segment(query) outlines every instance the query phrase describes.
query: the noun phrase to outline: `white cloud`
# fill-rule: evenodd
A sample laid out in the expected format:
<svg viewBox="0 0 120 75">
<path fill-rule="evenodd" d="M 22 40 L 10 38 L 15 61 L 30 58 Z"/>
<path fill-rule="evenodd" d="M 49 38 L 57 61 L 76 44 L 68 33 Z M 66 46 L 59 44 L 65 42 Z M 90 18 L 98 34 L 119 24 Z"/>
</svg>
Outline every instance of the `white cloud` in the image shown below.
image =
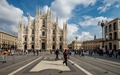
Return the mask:
<svg viewBox="0 0 120 75">
<path fill-rule="evenodd" d="M 111 4 L 107 4 L 104 6 L 98 7 L 97 10 L 100 10 L 100 13 L 105 12 L 110 8 Z"/>
<path fill-rule="evenodd" d="M 93 37 L 90 33 L 91 32 L 88 32 L 82 31 L 81 34 L 77 34 L 77 33 L 79 29 L 76 24 L 68 24 L 68 35 L 67 33 L 68 37 L 68 43 L 70 43 L 75 40 L 75 37 L 78 36 L 78 40 L 81 41 L 89 40 L 93 40 L 94 35 Z"/>
<path fill-rule="evenodd" d="M 10 29 L 16 33 L 18 32 L 18 26 L 14 25 L 10 25 Z"/>
<path fill-rule="evenodd" d="M 97 0 L 55 0 L 53 3 L 52 1 L 51 8 L 53 12 L 53 15 L 56 16 L 60 16 L 61 19 L 70 19 L 70 18 L 72 15 L 72 11 L 76 6 L 81 4 L 82 5 L 85 7 L 89 6 L 90 5 L 94 5 L 96 1 Z"/>
<path fill-rule="evenodd" d="M 1 0 L 0 3 L 0 19 L 4 20 L 6 23 L 6 21 L 11 23 L 9 24 L 13 23 L 17 23 L 15 22 L 17 21 L 21 18 L 19 17 L 22 17 L 23 11 L 20 10 L 20 9 L 8 4 L 6 1 L 7 0 Z"/>
<path fill-rule="evenodd" d="M 104 5 L 97 8 L 97 10 L 100 10 L 100 13 L 106 12 L 108 10 L 113 6 L 117 8 L 119 8 L 120 6 L 119 7 L 120 3 L 120 0 L 104 0 L 103 3 Z"/>
<path fill-rule="evenodd" d="M 77 32 L 79 28 L 78 29 L 77 25 L 73 24 L 68 24 L 67 28 L 68 30 L 68 35 L 67 33 L 68 38 L 67 36 L 69 42 L 72 42 L 74 38 L 77 34 L 75 33 Z"/>
<path fill-rule="evenodd" d="M 116 8 L 120 8 L 120 5 L 118 4 L 119 5 L 115 5 Z"/>
<path fill-rule="evenodd" d="M 73 0 L 75 1 L 71 0 L 56 0 L 52 2 L 51 6 L 52 14 L 54 16 L 52 16 L 55 21 L 56 16 L 60 17 L 59 18 L 59 25 L 62 29 L 63 27 L 62 23 L 63 25 L 63 21 L 65 21 L 69 19 L 73 16 L 72 14 L 72 10 L 78 5 L 80 4 L 84 6 L 85 7 L 89 6 L 90 5 L 94 5 L 96 1 L 97 0 Z M 47 12 L 48 6 L 47 5 L 43 7 L 42 10 L 43 12 Z"/>
<path fill-rule="evenodd" d="M 0 0 L 0 29 L 5 31 L 13 33 L 17 33 L 18 26 L 17 28 L 18 24 L 18 22 L 21 18 L 22 16 L 23 18 L 23 20 L 26 25 L 27 23 L 27 17 L 23 16 L 23 11 L 22 10 L 18 8 L 13 6 L 14 5 L 7 4 L 9 3 L 5 0 Z"/>
<path fill-rule="evenodd" d="M 80 34 L 82 35 L 78 35 L 79 39 L 78 40 L 82 41 L 89 40 L 93 40 L 94 36 L 91 35 L 90 32 L 86 32 L 84 31 Z"/>
<path fill-rule="evenodd" d="M 113 19 L 111 18 L 109 18 L 101 16 L 97 17 L 87 16 L 83 16 L 84 21 L 80 21 L 79 24 L 82 26 L 97 26 L 99 21 L 101 22 L 102 20 L 105 21 L 109 21 Z"/>
<path fill-rule="evenodd" d="M 47 13 L 47 11 L 49 7 L 46 5 L 42 8 L 42 13 Z"/>
</svg>

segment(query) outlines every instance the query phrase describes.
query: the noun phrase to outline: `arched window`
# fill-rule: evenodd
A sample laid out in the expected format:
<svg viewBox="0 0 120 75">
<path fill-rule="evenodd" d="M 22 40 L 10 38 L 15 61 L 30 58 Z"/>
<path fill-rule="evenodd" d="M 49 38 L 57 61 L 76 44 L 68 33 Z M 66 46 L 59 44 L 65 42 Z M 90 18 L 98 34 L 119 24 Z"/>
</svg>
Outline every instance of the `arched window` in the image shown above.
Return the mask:
<svg viewBox="0 0 120 75">
<path fill-rule="evenodd" d="M 53 44 L 52 49 L 55 49 L 55 45 L 54 46 Z"/>
<path fill-rule="evenodd" d="M 109 38 L 111 41 L 112 37 L 112 33 L 109 34 Z"/>
<path fill-rule="evenodd" d="M 62 45 L 60 45 L 59 49 L 62 49 Z"/>
<path fill-rule="evenodd" d="M 116 30 L 116 22 L 114 22 L 113 25 L 113 30 Z"/>
<path fill-rule="evenodd" d="M 53 29 L 53 34 L 55 34 L 55 29 Z"/>
<path fill-rule="evenodd" d="M 42 36 L 45 36 L 45 32 L 43 30 L 42 32 Z"/>
<path fill-rule="evenodd" d="M 34 30 L 32 30 L 32 34 L 34 34 Z"/>
<path fill-rule="evenodd" d="M 25 36 L 24 40 L 27 41 L 27 37 Z"/>
<path fill-rule="evenodd" d="M 112 30 L 112 25 L 110 23 L 109 28 L 109 32 L 113 31 Z"/>
<path fill-rule="evenodd" d="M 108 40 L 108 34 L 106 34 L 105 37 L 106 40 Z"/>
<path fill-rule="evenodd" d="M 60 41 L 62 41 L 62 37 L 60 37 Z"/>
<path fill-rule="evenodd" d="M 24 49 L 26 50 L 27 49 L 27 45 L 24 45 Z"/>
<path fill-rule="evenodd" d="M 32 41 L 34 41 L 34 37 L 32 37 Z"/>
<path fill-rule="evenodd" d="M 43 27 L 45 27 L 45 19 L 43 19 Z"/>
<path fill-rule="evenodd" d="M 34 49 L 34 45 L 31 45 L 31 48 Z"/>
<path fill-rule="evenodd" d="M 117 32 L 114 32 L 114 40 L 118 39 L 117 38 Z"/>
<path fill-rule="evenodd" d="M 55 37 L 53 37 L 53 41 L 55 41 Z"/>
<path fill-rule="evenodd" d="M 106 25 L 105 29 L 105 33 L 109 32 L 108 31 L 108 27 Z"/>
</svg>

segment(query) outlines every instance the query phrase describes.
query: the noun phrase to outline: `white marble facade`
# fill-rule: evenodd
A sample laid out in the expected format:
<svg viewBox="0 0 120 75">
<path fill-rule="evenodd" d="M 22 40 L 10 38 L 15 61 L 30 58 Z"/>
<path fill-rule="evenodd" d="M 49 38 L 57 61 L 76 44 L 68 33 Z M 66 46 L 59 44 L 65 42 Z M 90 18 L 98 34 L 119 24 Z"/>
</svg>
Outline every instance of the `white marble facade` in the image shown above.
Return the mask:
<svg viewBox="0 0 120 75">
<path fill-rule="evenodd" d="M 51 9 L 48 9 L 47 14 L 43 13 L 41 15 L 39 8 L 36 8 L 36 15 L 34 20 L 31 20 L 30 15 L 28 15 L 28 21 L 27 25 L 23 25 L 23 24 L 22 20 L 19 21 L 18 26 L 18 49 L 24 50 L 29 49 L 34 49 L 38 50 L 43 49 L 47 50 L 54 49 L 63 49 L 67 47 L 67 22 L 64 22 L 63 25 L 63 29 L 61 29 L 58 25 L 58 17 L 56 17 L 56 21 L 55 22 L 53 21 L 51 15 L 52 17 L 51 13 L 52 15 Z"/>
</svg>

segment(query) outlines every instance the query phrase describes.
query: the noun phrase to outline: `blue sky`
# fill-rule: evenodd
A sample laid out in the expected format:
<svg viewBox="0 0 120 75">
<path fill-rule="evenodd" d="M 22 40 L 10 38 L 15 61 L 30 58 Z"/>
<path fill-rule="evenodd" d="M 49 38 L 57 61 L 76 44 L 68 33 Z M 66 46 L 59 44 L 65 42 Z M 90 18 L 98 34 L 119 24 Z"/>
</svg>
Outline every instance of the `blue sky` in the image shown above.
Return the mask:
<svg viewBox="0 0 120 75">
<path fill-rule="evenodd" d="M 59 25 L 62 29 L 62 25 L 63 21 L 67 20 L 68 24 L 68 40 L 69 42 L 73 41 L 75 36 L 78 36 L 79 38 L 79 40 L 88 40 L 93 39 L 94 35 L 96 35 L 98 39 L 99 38 L 101 37 L 101 27 L 97 25 L 98 21 L 103 21 L 101 20 L 107 21 L 105 20 L 109 21 L 118 17 L 120 17 L 120 0 L 0 0 L 0 30 L 4 30 L 4 31 L 16 34 L 17 32 L 18 21 L 22 18 L 24 24 L 27 24 L 27 13 L 29 13 L 30 14 L 32 19 L 35 17 L 36 6 L 39 6 L 40 8 L 41 13 L 46 13 L 47 9 L 50 8 L 51 8 L 52 12 L 53 21 L 57 15 L 59 18 Z"/>
</svg>

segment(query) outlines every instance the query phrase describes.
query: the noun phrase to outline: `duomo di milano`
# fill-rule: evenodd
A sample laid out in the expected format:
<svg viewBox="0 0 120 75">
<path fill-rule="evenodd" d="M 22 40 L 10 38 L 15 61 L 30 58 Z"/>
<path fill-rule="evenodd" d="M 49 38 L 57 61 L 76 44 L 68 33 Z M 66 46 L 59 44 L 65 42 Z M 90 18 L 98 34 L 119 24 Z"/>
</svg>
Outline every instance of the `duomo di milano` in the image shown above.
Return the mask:
<svg viewBox="0 0 120 75">
<path fill-rule="evenodd" d="M 34 20 L 31 20 L 29 14 L 28 17 L 28 21 L 27 26 L 23 25 L 22 20 L 19 21 L 18 26 L 18 49 L 24 50 L 29 49 L 35 49 L 37 50 L 44 49 L 48 50 L 53 49 L 62 49 L 67 48 L 67 22 L 64 22 L 63 24 L 63 28 L 62 30 L 59 26 L 58 28 L 58 17 L 56 17 L 56 21 L 55 22 L 52 20 L 52 16 L 51 13 L 52 15 L 51 9 L 49 9 L 47 10 L 47 14 L 44 13 L 40 14 L 40 11 L 38 7 L 36 10 L 36 15 Z"/>
</svg>

